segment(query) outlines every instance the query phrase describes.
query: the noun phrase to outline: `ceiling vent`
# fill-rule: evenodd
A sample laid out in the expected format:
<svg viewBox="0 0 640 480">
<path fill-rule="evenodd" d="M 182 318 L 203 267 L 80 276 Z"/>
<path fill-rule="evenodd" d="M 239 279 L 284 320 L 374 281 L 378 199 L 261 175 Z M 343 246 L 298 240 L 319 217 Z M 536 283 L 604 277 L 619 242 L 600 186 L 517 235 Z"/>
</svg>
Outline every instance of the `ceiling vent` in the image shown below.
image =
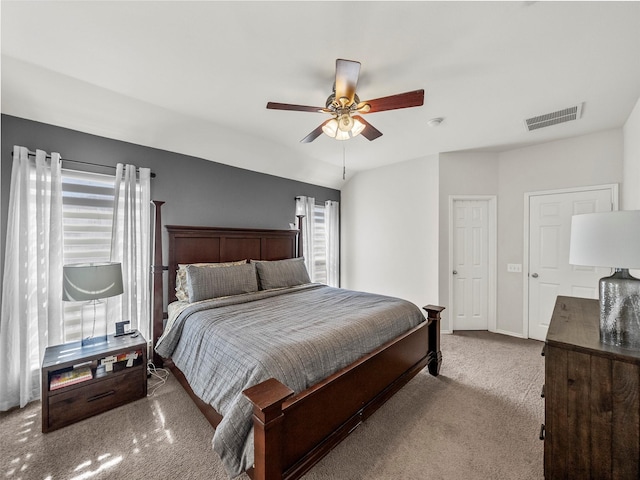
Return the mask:
<svg viewBox="0 0 640 480">
<path fill-rule="evenodd" d="M 581 116 L 583 103 L 573 106 L 554 112 L 536 116 L 524 120 L 525 126 L 528 131 L 531 131 L 570 121 L 578 120 Z"/>
</svg>

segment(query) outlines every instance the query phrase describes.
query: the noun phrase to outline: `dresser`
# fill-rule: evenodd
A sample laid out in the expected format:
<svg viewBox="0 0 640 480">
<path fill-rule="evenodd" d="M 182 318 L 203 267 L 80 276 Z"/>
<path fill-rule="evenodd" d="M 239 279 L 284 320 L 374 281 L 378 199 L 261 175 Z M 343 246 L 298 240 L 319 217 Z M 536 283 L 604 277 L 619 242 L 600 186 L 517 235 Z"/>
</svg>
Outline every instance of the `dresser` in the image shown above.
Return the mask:
<svg viewBox="0 0 640 480">
<path fill-rule="evenodd" d="M 599 340 L 599 304 L 597 300 L 558 296 L 549 327 L 544 349 L 545 361 L 545 387 L 544 468 L 546 479 L 640 479 L 640 352 L 601 344 Z"/>
</svg>

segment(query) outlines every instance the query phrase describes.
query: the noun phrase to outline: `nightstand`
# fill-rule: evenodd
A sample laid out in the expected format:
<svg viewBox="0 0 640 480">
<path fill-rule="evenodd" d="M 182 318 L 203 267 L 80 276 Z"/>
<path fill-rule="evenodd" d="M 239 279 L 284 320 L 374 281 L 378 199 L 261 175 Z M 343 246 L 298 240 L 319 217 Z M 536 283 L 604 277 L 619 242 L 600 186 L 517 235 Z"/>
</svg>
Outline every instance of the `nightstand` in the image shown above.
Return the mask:
<svg viewBox="0 0 640 480">
<path fill-rule="evenodd" d="M 105 344 L 82 346 L 80 341 L 48 347 L 45 351 L 42 367 L 42 432 L 46 433 L 98 414 L 138 399 L 147 397 L 147 343 L 140 333 L 136 331 L 131 334 L 117 337 L 109 335 Z"/>
</svg>

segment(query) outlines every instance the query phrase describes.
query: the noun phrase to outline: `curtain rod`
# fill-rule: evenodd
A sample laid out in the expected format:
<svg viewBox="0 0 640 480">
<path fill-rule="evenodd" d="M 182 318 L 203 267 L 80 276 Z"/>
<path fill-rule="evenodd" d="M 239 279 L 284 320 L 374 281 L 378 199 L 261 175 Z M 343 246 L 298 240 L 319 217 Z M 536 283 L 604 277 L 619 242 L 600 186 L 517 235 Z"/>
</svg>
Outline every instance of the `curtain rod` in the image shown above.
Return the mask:
<svg viewBox="0 0 640 480">
<path fill-rule="evenodd" d="M 65 158 L 61 158 L 61 161 L 66 162 L 84 165 L 94 166 L 106 168 L 116 169 L 116 167 L 114 166 L 99 164 L 82 161 L 74 160 Z M 32 156 L 36 156 L 36 153 L 29 150 L 28 155 Z M 150 174 L 150 178 L 155 178 L 156 174 L 152 172 Z M 46 159 L 51 159 L 51 154 L 46 154 Z M 137 173 L 139 170 L 137 167 L 136 169 Z"/>
</svg>

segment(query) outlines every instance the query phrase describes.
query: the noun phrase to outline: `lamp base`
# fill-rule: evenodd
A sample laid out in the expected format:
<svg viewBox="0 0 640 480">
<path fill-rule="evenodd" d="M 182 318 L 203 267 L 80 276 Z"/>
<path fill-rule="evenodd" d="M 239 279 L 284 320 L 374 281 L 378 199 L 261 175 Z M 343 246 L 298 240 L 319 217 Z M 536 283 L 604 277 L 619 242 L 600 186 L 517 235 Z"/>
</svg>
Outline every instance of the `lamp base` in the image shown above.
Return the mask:
<svg viewBox="0 0 640 480">
<path fill-rule="evenodd" d="M 99 300 L 95 299 L 88 302 L 81 307 L 81 343 L 82 347 L 107 343 L 107 331 L 105 317 L 105 313 L 106 304 Z"/>
<path fill-rule="evenodd" d="M 617 269 L 612 276 L 600 279 L 599 285 L 600 289 L 600 341 L 605 344 L 635 349 L 640 349 L 640 280 L 630 275 L 628 269 Z"/>
</svg>

